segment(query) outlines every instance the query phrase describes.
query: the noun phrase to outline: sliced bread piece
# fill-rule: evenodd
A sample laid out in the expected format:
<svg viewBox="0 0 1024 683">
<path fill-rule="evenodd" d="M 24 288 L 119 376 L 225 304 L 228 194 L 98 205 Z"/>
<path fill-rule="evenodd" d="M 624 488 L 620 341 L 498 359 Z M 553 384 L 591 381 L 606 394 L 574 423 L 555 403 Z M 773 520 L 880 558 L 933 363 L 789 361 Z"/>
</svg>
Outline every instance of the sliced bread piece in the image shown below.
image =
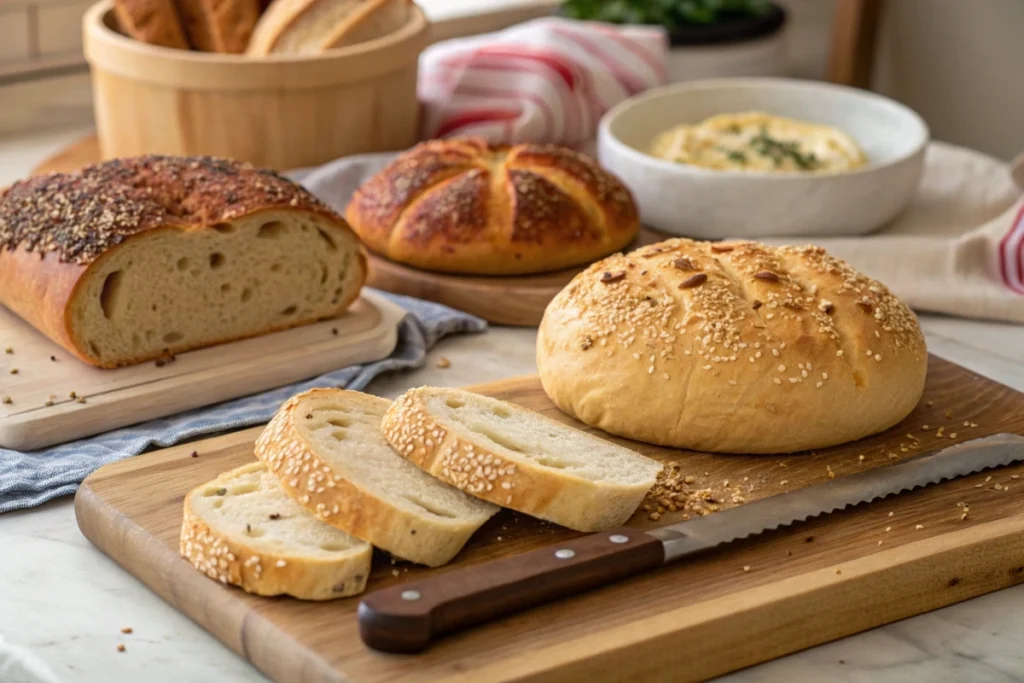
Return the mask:
<svg viewBox="0 0 1024 683">
<path fill-rule="evenodd" d="M 653 460 L 523 408 L 499 400 L 458 389 L 425 387 L 411 390 L 395 401 L 381 424 L 386 438 L 397 452 L 427 472 L 479 498 L 580 531 L 593 532 L 625 524 L 651 488 L 663 466 Z"/>
<path fill-rule="evenodd" d="M 180 553 L 204 574 L 223 583 L 239 586 L 248 592 L 263 596 L 286 595 L 308 600 L 326 600 L 355 595 L 363 592 L 371 568 L 372 546 L 316 519 L 287 497 L 274 476 L 258 461 L 224 473 L 186 495 L 180 542 Z"/>
<path fill-rule="evenodd" d="M 397 30 L 407 21 L 411 3 L 407 0 L 275 0 L 263 14 L 254 30 L 246 52 L 251 56 L 264 56 L 272 54 L 316 54 L 328 49 L 345 46 L 381 37 Z"/>
<path fill-rule="evenodd" d="M 435 567 L 449 562 L 478 528 L 499 509 L 436 480 L 396 454 L 382 436 L 379 422 L 390 406 L 390 401 L 358 392 L 335 389 L 315 389 L 292 398 L 284 404 L 256 442 L 255 453 L 279 479 L 286 493 L 318 518 L 403 559 Z"/>
</svg>

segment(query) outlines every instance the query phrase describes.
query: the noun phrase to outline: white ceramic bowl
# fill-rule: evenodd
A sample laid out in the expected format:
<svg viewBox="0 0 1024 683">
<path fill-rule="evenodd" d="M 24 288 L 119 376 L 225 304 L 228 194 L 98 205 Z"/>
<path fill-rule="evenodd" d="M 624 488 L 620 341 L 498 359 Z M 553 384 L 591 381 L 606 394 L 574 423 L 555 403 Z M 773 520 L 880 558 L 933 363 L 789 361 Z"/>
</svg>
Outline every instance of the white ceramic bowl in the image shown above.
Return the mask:
<svg viewBox="0 0 1024 683">
<path fill-rule="evenodd" d="M 664 232 L 704 239 L 866 234 L 879 228 L 909 204 L 920 179 L 929 131 L 923 120 L 909 108 L 881 96 L 861 90 L 812 81 L 768 78 L 699 80 L 652 90 L 617 105 L 603 117 L 598 133 L 598 155 L 601 163 L 625 182 L 636 195 L 644 224 Z M 659 159 L 645 153 L 656 134 L 682 123 L 696 123 L 716 114 L 741 112 L 755 110 L 834 126 L 855 137 L 871 161 L 866 167 L 840 174 L 751 172 L 711 170 Z"/>
</svg>

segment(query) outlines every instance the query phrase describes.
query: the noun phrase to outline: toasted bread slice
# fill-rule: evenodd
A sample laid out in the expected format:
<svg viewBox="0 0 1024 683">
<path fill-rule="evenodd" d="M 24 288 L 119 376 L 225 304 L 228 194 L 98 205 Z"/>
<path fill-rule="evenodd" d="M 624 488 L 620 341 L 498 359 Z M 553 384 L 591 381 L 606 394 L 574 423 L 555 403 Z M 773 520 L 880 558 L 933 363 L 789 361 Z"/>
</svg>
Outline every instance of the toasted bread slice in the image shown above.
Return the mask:
<svg viewBox="0 0 1024 683">
<path fill-rule="evenodd" d="M 225 473 L 189 493 L 185 499 L 180 544 L 181 555 L 208 576 L 223 583 L 239 586 L 248 592 L 263 596 L 286 595 L 308 600 L 326 600 L 355 595 L 363 592 L 371 568 L 372 548 L 369 544 L 317 520 L 288 498 L 274 476 L 258 461 Z"/>
<path fill-rule="evenodd" d="M 536 413 L 499 400 L 458 389 L 424 387 L 407 392 L 394 402 L 381 424 L 386 438 L 398 453 L 431 474 L 479 498 L 580 531 L 598 531 L 624 524 L 638 507 L 663 467 L 655 461 Z"/>
<path fill-rule="evenodd" d="M 255 453 L 279 479 L 286 493 L 318 518 L 403 559 L 431 566 L 440 566 L 453 558 L 476 530 L 499 509 L 432 478 L 394 452 L 380 433 L 380 421 L 391 404 L 388 400 L 357 392 L 334 389 L 314 389 L 287 401 L 257 440 Z"/>
</svg>

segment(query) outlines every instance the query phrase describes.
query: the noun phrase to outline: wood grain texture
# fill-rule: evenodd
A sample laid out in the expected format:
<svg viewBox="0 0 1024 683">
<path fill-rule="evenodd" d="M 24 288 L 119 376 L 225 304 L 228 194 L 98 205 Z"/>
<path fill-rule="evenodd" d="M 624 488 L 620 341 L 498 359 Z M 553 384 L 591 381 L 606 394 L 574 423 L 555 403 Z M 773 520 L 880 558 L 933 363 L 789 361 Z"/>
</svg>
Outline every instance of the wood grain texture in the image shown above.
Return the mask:
<svg viewBox="0 0 1024 683">
<path fill-rule="evenodd" d="M 375 288 L 437 302 L 478 316 L 494 324 L 513 326 L 537 327 L 548 304 L 586 265 L 537 275 L 503 276 L 479 276 L 439 273 L 413 268 L 370 253 L 368 285 Z M 641 227 L 636 240 L 628 247 L 627 251 L 664 240 L 669 236 Z"/>
<path fill-rule="evenodd" d="M 838 0 L 833 22 L 828 62 L 826 69 L 827 79 L 833 83 L 867 89 L 871 87 L 878 29 L 883 8 L 883 0 Z"/>
<path fill-rule="evenodd" d="M 277 682 L 548 681 L 701 680 L 1024 581 L 1024 507 L 1021 503 L 1023 465 L 970 477 L 853 509 L 725 548 L 591 593 L 549 605 L 450 637 L 415 657 L 379 654 L 366 648 L 359 639 L 355 614 L 357 598 L 320 606 L 286 599 L 260 599 L 210 581 L 177 556 L 182 497 L 192 487 L 250 459 L 259 428 L 168 449 L 104 467 L 84 482 L 75 501 L 78 520 L 85 536 L 134 575 Z M 924 400 L 904 423 L 881 435 L 827 451 L 786 456 L 718 456 L 633 444 L 637 450 L 663 461 L 673 461 L 696 479 L 692 488 L 709 488 L 724 509 L 740 503 L 731 496 L 738 486 L 747 501 L 878 466 L 964 440 L 1001 432 L 1024 433 L 1024 395 L 945 361 L 933 358 Z M 573 532 L 503 510 L 478 533 L 450 567 L 464 566 L 580 536 Z M 572 423 L 547 400 L 536 378 L 522 378 L 475 388 Z M 435 572 L 378 557 L 368 589 L 380 589 Z M 639 513 L 628 525 L 640 529 L 681 520 L 681 513 L 667 513 L 656 523 Z M 970 506 L 966 520 L 958 502 Z"/>
<path fill-rule="evenodd" d="M 76 171 L 87 165 L 99 162 L 101 158 L 98 137 L 94 134 L 84 137 L 58 151 L 35 166 L 31 172 L 33 176 L 56 172 L 67 173 Z"/>
<path fill-rule="evenodd" d="M 0 447 L 32 450 L 300 381 L 347 365 L 377 360 L 390 354 L 397 342 L 397 326 L 405 311 L 377 295 L 366 293 L 343 316 L 272 334 L 181 354 L 174 361 L 159 366 L 152 362 L 110 370 L 88 366 L 57 346 L 8 310 L 0 306 L 0 397 L 10 397 L 11 403 L 0 403 Z"/>
</svg>

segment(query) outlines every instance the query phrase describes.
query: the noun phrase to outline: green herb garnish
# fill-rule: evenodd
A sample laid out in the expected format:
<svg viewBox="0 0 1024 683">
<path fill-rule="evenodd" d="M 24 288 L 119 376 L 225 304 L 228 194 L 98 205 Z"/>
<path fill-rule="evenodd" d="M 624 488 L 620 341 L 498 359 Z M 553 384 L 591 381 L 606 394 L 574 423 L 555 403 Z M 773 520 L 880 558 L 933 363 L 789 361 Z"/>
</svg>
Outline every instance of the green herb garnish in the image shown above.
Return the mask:
<svg viewBox="0 0 1024 683">
<path fill-rule="evenodd" d="M 762 132 L 750 140 L 751 145 L 755 152 L 763 157 L 771 159 L 777 169 L 788 158 L 792 159 L 795 165 L 802 170 L 814 170 L 821 164 L 814 153 L 803 154 L 799 150 L 798 142 L 777 140 L 769 135 L 766 128 L 762 128 Z"/>
<path fill-rule="evenodd" d="M 735 162 L 746 165 L 747 161 L 746 153 L 736 150 L 727 150 L 726 155 L 729 159 Z"/>
<path fill-rule="evenodd" d="M 625 24 L 655 24 L 664 26 L 671 30 L 692 26 L 701 26 L 761 15 L 771 10 L 771 0 L 564 0 L 562 7 L 563 14 L 571 18 Z"/>
</svg>

